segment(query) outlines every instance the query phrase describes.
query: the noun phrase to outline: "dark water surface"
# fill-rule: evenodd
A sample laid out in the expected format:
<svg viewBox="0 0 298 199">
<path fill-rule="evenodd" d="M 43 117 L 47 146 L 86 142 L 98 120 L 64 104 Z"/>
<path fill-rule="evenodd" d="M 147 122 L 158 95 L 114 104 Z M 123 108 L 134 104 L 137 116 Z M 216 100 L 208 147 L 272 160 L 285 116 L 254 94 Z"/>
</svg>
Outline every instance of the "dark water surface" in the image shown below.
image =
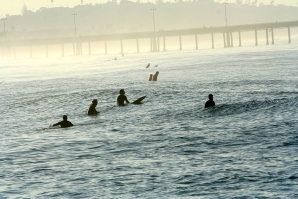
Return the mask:
<svg viewBox="0 0 298 199">
<path fill-rule="evenodd" d="M 0 119 L 1 139 L 0 152 L 0 198 L 45 198 L 49 197 L 66 198 L 123 198 L 180 198 L 184 197 L 223 198 L 298 198 L 298 119 L 298 67 L 297 44 L 282 46 L 234 49 L 173 52 L 151 54 L 127 55 L 115 61 L 110 56 L 74 57 L 44 60 L 38 59 L 10 61 L 0 61 L 1 79 L 6 81 L 0 85 Z M 116 104 L 116 99 L 120 88 L 124 88 L 130 102 L 146 94 L 143 105 L 131 105 L 109 109 Z M 44 129 L 48 126 L 61 120 L 64 114 L 68 114 L 69 120 L 76 126 L 66 129 Z M 86 110 L 94 97 L 99 101 L 98 110 L 105 110 L 98 116 L 86 116 Z M 203 109 L 208 93 L 213 93 L 216 107 L 208 109 Z M 158 82 L 148 82 L 149 74 L 153 74 L 157 69 L 160 73 Z M 145 68 L 148 62 L 159 67 Z"/>
</svg>

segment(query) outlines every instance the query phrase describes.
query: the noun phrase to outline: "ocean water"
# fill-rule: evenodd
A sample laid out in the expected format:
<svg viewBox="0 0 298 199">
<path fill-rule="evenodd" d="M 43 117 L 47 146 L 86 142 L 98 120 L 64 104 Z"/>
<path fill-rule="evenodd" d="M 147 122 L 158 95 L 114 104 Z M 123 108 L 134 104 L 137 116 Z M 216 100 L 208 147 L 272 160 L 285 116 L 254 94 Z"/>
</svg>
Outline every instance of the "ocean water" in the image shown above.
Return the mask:
<svg viewBox="0 0 298 199">
<path fill-rule="evenodd" d="M 269 46 L 247 47 L 228 49 L 178 51 L 154 53 L 128 54 L 115 60 L 113 55 L 99 55 L 65 58 L 4 60 L 0 61 L 0 92 L 0 139 L 0 198 L 193 198 L 298 198 L 298 71 L 298 44 Z M 146 94 L 143 104 L 120 107 L 115 106 L 118 93 L 123 87 L 130 102 Z M 61 120 L 64 113 L 75 126 L 67 129 L 56 128 L 52 130 L 46 127 Z M 99 100 L 97 108 L 102 113 L 97 116 L 87 116 L 86 112 L 93 98 Z M 216 107 L 203 109 L 209 93 L 213 94 Z M 148 82 L 149 75 L 159 71 L 158 82 Z M 144 68 L 150 62 L 151 68 Z"/>
</svg>

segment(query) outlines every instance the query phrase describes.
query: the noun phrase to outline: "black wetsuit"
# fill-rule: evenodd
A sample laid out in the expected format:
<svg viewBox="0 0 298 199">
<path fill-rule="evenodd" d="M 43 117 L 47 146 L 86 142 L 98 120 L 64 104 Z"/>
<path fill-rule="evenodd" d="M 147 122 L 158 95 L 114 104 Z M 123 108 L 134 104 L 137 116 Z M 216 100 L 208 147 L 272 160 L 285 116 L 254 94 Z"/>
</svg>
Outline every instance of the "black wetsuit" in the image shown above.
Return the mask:
<svg viewBox="0 0 298 199">
<path fill-rule="evenodd" d="M 94 115 L 100 113 L 96 110 L 95 105 L 92 104 L 89 106 L 88 113 L 86 114 L 90 115 Z"/>
<path fill-rule="evenodd" d="M 208 100 L 205 104 L 205 108 L 211 107 L 215 106 L 215 102 L 212 100 Z"/>
<path fill-rule="evenodd" d="M 57 123 L 52 126 L 56 126 L 60 125 L 62 127 L 60 128 L 65 128 L 69 127 L 74 126 L 70 121 L 63 121 L 65 120 L 62 121 Z"/>
<path fill-rule="evenodd" d="M 125 100 L 128 104 L 130 102 L 128 101 L 126 96 L 124 95 L 119 95 L 117 99 L 117 102 L 119 106 L 124 106 L 125 105 L 124 102 Z"/>
</svg>

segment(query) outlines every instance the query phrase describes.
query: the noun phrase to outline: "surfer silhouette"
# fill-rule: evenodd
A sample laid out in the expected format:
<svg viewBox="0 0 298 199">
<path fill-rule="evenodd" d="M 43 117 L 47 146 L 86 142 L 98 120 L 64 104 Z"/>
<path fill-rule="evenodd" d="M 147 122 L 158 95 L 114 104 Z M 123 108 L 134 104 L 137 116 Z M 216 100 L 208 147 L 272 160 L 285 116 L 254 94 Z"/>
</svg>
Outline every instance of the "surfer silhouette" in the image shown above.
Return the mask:
<svg viewBox="0 0 298 199">
<path fill-rule="evenodd" d="M 67 120 L 67 115 L 63 115 L 63 121 L 57 123 L 52 125 L 53 126 L 59 126 L 60 124 L 61 128 L 67 128 L 73 126 L 74 126 L 71 122 Z"/>
<path fill-rule="evenodd" d="M 209 100 L 205 103 L 205 108 L 212 107 L 216 106 L 215 105 L 215 102 L 213 100 L 213 95 L 211 94 L 208 95 Z"/>
<path fill-rule="evenodd" d="M 90 115 L 97 115 L 99 113 L 96 109 L 96 107 L 98 103 L 97 99 L 94 99 L 92 102 L 92 103 L 89 107 L 87 114 Z"/>
<path fill-rule="evenodd" d="M 153 77 L 153 75 L 151 73 L 150 76 L 148 80 L 148 81 L 152 81 Z"/>
<path fill-rule="evenodd" d="M 147 63 L 149 64 L 145 67 L 148 68 L 150 67 L 150 63 Z"/>
<path fill-rule="evenodd" d="M 157 81 L 157 79 L 159 72 L 157 71 L 153 76 L 152 82 L 153 81 Z"/>
<path fill-rule="evenodd" d="M 117 102 L 118 106 L 124 106 L 125 105 L 124 102 L 127 101 L 125 102 L 130 103 L 125 95 L 125 93 L 124 89 L 121 89 L 119 92 L 120 94 L 117 99 Z"/>
</svg>

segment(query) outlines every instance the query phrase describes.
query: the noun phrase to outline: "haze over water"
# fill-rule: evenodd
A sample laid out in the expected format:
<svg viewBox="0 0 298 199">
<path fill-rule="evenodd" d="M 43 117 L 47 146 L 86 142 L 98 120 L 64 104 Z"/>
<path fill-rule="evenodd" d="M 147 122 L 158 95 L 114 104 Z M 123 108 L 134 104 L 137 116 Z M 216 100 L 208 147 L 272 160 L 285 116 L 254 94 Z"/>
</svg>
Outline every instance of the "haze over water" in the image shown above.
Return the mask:
<svg viewBox="0 0 298 199">
<path fill-rule="evenodd" d="M 280 44 L 273 46 L 245 47 L 227 49 L 176 51 L 153 53 L 128 54 L 113 61 L 114 55 L 96 55 L 90 56 L 42 59 L 38 58 L 0 61 L 1 81 L 5 80 L 0 86 L 0 127 L 1 131 L 0 160 L 0 198 L 42 198 L 46 197 L 67 198 L 136 198 L 180 198 L 185 197 L 218 198 L 298 198 L 298 160 L 297 156 L 298 144 L 297 126 L 298 96 L 297 41 L 293 44 Z M 125 89 L 128 99 L 132 101 L 144 95 L 148 96 L 141 105 L 131 105 L 109 109 L 116 104 L 116 99 L 121 88 Z M 75 126 L 67 129 L 45 129 L 50 125 L 62 120 L 64 114 L 68 115 L 69 119 Z M 99 100 L 98 111 L 105 110 L 99 116 L 87 117 L 86 112 L 93 98 Z M 203 109 L 209 93 L 213 93 L 216 107 L 208 109 Z M 148 76 L 159 70 L 158 82 L 147 82 Z M 144 68 L 148 63 L 152 63 L 150 69 Z"/>
</svg>

